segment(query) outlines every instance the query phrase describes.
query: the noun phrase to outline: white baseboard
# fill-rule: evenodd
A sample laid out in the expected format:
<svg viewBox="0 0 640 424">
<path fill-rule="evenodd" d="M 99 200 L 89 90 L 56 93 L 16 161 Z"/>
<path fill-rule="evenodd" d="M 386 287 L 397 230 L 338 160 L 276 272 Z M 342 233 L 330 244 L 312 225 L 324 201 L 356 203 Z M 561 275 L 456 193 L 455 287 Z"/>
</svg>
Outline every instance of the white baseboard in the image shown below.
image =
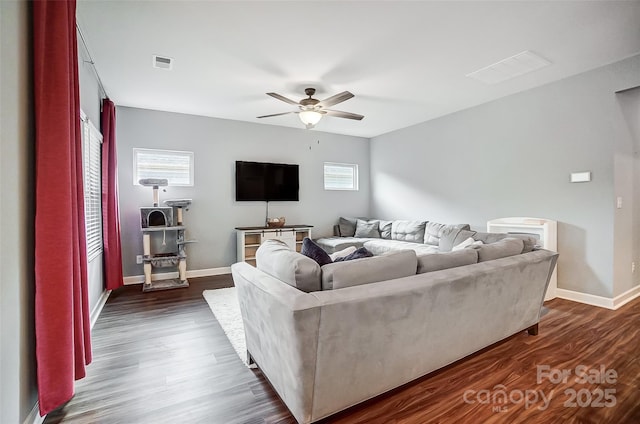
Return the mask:
<svg viewBox="0 0 640 424">
<path fill-rule="evenodd" d="M 23 423 L 24 424 L 41 424 L 45 421 L 46 415 L 42 417 L 41 417 L 39 413 L 39 403 L 37 400 L 34 406 L 27 417 L 25 419 Z"/>
<path fill-rule="evenodd" d="M 640 286 L 636 286 L 614 298 L 610 298 L 584 293 L 558 288 L 556 291 L 556 296 L 563 299 L 577 302 L 599 307 L 615 310 L 636 298 L 640 296 Z"/>
<path fill-rule="evenodd" d="M 214 268 L 194 270 L 188 270 L 186 273 L 187 278 L 193 278 L 229 274 L 231 273 L 231 267 L 217 267 L 219 268 Z M 140 284 L 144 282 L 144 275 L 136 275 L 134 276 L 124 277 L 123 281 L 125 285 Z M 179 277 L 177 272 L 170 272 L 168 273 L 160 273 L 152 274 L 152 281 L 175 278 Z"/>
<path fill-rule="evenodd" d="M 91 312 L 90 317 L 90 327 L 92 330 L 94 326 L 111 292 L 111 290 L 104 290 L 100 298 L 95 306 Z"/>
<path fill-rule="evenodd" d="M 614 300 L 614 309 L 617 309 L 628 303 L 638 297 L 640 297 L 640 284 L 615 297 Z"/>
</svg>

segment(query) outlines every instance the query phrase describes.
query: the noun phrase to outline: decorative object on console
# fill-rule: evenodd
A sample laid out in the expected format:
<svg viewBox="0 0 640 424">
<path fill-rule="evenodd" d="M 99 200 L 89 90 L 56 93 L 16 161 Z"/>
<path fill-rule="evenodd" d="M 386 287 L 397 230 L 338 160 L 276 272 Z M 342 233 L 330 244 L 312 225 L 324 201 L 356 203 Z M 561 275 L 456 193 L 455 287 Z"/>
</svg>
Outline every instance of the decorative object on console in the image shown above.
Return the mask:
<svg viewBox="0 0 640 424">
<path fill-rule="evenodd" d="M 286 221 L 285 217 L 281 217 L 277 218 L 267 218 L 267 227 L 272 228 L 280 228 L 284 226 Z"/>
<path fill-rule="evenodd" d="M 313 128 L 321 119 L 323 115 L 331 116 L 355 120 L 362 120 L 364 116 L 358 114 L 327 109 L 326 108 L 345 101 L 355 96 L 347 91 L 337 94 L 321 101 L 311 97 L 316 93 L 316 88 L 305 88 L 305 94 L 309 97 L 297 102 L 276 93 L 265 93 L 268 95 L 289 104 L 297 106 L 301 110 L 260 116 L 257 118 L 264 118 L 285 115 L 294 113 L 298 114 L 300 119 L 307 129 Z"/>
<path fill-rule="evenodd" d="M 292 250 L 300 252 L 304 237 L 311 237 L 311 230 L 312 226 L 301 224 L 299 225 L 284 225 L 279 228 L 269 228 L 268 226 L 236 227 L 237 233 L 237 262 L 246 262 L 254 266 L 256 265 L 256 251 L 266 240 L 275 239 L 282 241 Z"/>
</svg>

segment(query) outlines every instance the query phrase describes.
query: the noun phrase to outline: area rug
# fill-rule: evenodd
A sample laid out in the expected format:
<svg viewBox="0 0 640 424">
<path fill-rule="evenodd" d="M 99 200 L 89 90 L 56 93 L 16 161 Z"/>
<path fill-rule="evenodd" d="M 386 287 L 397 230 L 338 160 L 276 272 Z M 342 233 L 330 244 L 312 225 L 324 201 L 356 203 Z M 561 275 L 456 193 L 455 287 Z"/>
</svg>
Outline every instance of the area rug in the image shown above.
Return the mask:
<svg viewBox="0 0 640 424">
<path fill-rule="evenodd" d="M 246 359 L 246 343 L 243 324 L 236 289 L 235 287 L 203 291 L 203 295 L 215 317 L 221 326 L 225 334 L 231 343 L 234 349 L 244 364 L 251 368 L 255 368 L 255 365 L 248 365 Z"/>
</svg>

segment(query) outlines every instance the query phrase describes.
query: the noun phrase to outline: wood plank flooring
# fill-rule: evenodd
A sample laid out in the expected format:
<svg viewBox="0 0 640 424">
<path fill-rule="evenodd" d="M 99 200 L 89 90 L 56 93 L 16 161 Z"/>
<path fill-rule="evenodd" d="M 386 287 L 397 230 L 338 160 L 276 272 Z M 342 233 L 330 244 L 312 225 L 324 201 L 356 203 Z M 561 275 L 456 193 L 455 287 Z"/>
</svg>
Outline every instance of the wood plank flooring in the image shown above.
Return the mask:
<svg viewBox="0 0 640 424">
<path fill-rule="evenodd" d="M 380 423 L 409 424 L 440 423 L 640 423 L 640 298 L 614 311 L 557 299 L 544 304 L 549 311 L 541 319 L 539 336 L 530 336 L 525 331 L 446 368 L 372 400 L 326 419 L 324 423 Z M 202 290 L 232 286 L 229 275 L 191 281 L 190 288 L 142 294 L 139 286 L 124 287 L 112 293 L 93 331 L 93 361 L 84 380 L 77 381 L 75 397 L 62 408 L 48 415 L 44 424 L 65 423 L 150 423 L 273 424 L 296 423 L 258 369 L 250 370 L 243 365 L 202 297 Z M 601 366 L 618 374 L 614 382 L 593 381 L 604 378 L 599 372 Z M 584 366 L 592 382 L 575 381 L 577 366 Z M 565 381 L 554 381 L 555 373 L 564 370 L 572 373 Z M 538 378 L 537 367 L 546 365 L 551 373 Z"/>
</svg>

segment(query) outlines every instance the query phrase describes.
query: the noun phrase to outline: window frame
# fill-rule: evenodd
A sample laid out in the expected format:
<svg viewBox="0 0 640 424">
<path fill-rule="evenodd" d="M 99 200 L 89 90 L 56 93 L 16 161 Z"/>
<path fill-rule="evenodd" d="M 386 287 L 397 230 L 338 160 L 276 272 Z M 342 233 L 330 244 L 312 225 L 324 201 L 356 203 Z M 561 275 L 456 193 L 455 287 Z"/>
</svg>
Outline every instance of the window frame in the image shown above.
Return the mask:
<svg viewBox="0 0 640 424">
<path fill-rule="evenodd" d="M 359 164 L 350 163 L 328 162 L 323 162 L 323 185 L 325 191 L 359 191 Z M 348 168 L 353 169 L 353 174 L 352 187 L 347 188 L 335 187 L 327 187 L 327 176 L 326 167 L 328 166 Z"/>
<path fill-rule="evenodd" d="M 133 185 L 140 186 L 139 181 L 140 177 L 138 171 L 138 152 L 151 153 L 155 153 L 167 155 L 186 156 L 189 158 L 189 183 L 185 184 L 180 184 L 173 182 L 165 176 L 155 177 L 156 178 L 165 178 L 169 180 L 168 184 L 169 186 L 184 187 L 192 187 L 195 185 L 194 176 L 194 169 L 195 161 L 194 152 L 190 151 L 172 150 L 161 149 L 143 148 L 134 147 L 132 156 L 133 168 Z"/>
</svg>

